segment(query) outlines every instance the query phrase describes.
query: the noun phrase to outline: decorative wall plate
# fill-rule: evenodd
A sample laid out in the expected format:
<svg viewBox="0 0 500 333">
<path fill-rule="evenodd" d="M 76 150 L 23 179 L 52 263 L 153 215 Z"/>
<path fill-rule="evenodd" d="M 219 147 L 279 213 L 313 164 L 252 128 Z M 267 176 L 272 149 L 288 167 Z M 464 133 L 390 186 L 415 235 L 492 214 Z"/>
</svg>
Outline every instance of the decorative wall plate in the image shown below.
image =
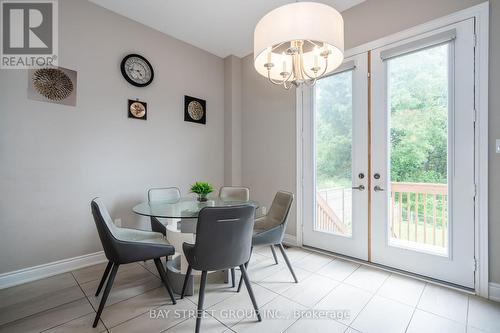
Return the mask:
<svg viewBox="0 0 500 333">
<path fill-rule="evenodd" d="M 198 101 L 192 100 L 194 101 L 189 102 L 188 107 L 188 113 L 190 117 L 194 120 L 198 121 L 202 118 L 204 114 L 204 110 L 202 105 Z"/>
<path fill-rule="evenodd" d="M 201 99 L 196 98 L 189 96 L 185 96 L 184 111 L 184 120 L 189 122 L 193 122 L 202 124 L 206 124 L 206 101 Z"/>
<path fill-rule="evenodd" d="M 145 120 L 147 119 L 147 103 L 136 100 L 128 100 L 128 117 L 131 118 Z"/>
<path fill-rule="evenodd" d="M 154 76 L 154 72 L 152 66 L 148 60 L 142 56 L 137 54 L 129 54 L 122 59 L 121 66 L 121 71 L 124 78 L 131 84 L 138 87 L 144 87 L 150 84 L 153 80 Z"/>
</svg>

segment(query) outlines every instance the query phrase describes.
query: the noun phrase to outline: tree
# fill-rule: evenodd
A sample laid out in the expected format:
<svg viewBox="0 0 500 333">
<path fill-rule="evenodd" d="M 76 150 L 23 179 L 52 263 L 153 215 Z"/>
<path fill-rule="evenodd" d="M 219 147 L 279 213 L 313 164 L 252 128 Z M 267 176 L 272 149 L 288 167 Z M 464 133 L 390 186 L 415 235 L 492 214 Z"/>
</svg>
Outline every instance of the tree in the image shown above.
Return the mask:
<svg viewBox="0 0 500 333">
<path fill-rule="evenodd" d="M 448 95 L 448 45 L 444 45 L 390 60 L 388 65 L 390 112 L 391 181 L 398 182 L 446 183 L 447 179 Z"/>
<path fill-rule="evenodd" d="M 442 45 L 404 56 L 388 60 L 388 66 L 390 113 L 390 137 L 391 181 L 402 182 L 447 183 L 448 99 L 448 45 Z M 315 115 L 316 137 L 316 168 L 318 188 L 351 186 L 352 146 L 352 128 L 357 125 L 352 123 L 352 72 L 344 72 L 318 81 L 316 88 L 316 106 Z"/>
<path fill-rule="evenodd" d="M 346 72 L 323 79 L 317 83 L 316 92 L 316 158 L 316 166 L 318 183 L 326 186 L 330 185 L 337 186 L 350 186 L 351 178 L 351 174 L 352 126 L 352 76 L 350 72 Z"/>
</svg>

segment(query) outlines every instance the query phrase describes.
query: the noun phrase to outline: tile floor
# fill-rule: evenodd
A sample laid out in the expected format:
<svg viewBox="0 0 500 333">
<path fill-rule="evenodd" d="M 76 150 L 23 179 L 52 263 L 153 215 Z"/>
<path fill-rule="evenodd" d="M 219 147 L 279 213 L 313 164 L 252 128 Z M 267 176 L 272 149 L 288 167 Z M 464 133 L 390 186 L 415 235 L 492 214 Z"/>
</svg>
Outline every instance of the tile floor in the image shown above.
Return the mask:
<svg viewBox="0 0 500 333">
<path fill-rule="evenodd" d="M 252 315 L 238 316 L 232 314 L 246 314 L 252 308 L 246 289 L 238 293 L 227 284 L 213 282 L 208 284 L 205 305 L 207 312 L 202 322 L 202 332 L 323 332 L 440 333 L 495 333 L 500 332 L 500 304 L 405 277 L 297 248 L 291 248 L 287 250 L 300 282 L 295 284 L 278 252 L 280 263 L 275 265 L 269 248 L 257 248 L 251 259 L 249 271 L 255 294 L 261 310 L 267 316 L 261 323 L 256 322 Z M 73 332 L 194 332 L 195 319 L 191 315 L 196 308 L 197 294 L 179 301 L 175 306 L 171 305 L 165 290 L 162 286 L 153 265 L 149 263 L 132 264 L 121 267 L 99 324 L 94 330 L 91 326 L 99 299 L 93 295 L 106 264 L 101 264 L 7 289 L 0 290 L 0 332 Z M 308 314 L 316 314 L 328 311 L 346 311 L 347 315 L 336 319 L 303 317 L 298 319 L 293 314 L 301 310 Z M 153 309 L 159 318 L 150 318 Z"/>
</svg>

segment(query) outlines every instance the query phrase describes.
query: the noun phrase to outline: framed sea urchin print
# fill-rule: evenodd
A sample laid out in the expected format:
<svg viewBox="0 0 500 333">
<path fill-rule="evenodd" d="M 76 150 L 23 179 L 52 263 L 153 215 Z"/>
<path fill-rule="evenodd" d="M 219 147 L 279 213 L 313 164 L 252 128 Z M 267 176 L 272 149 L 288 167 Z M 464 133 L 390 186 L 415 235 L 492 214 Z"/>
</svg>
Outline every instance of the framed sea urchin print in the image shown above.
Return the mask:
<svg viewBox="0 0 500 333">
<path fill-rule="evenodd" d="M 206 101 L 201 99 L 185 95 L 184 98 L 184 120 L 190 122 L 202 124 L 206 124 Z"/>
<path fill-rule="evenodd" d="M 76 106 L 77 76 L 77 72 L 72 70 L 60 67 L 54 68 L 48 68 L 32 69 L 28 71 L 28 98 L 32 100 L 53 103 L 62 104 L 72 106 Z"/>
<path fill-rule="evenodd" d="M 147 120 L 147 104 L 148 103 L 137 100 L 128 100 L 128 117 L 131 118 L 136 119 Z"/>
</svg>

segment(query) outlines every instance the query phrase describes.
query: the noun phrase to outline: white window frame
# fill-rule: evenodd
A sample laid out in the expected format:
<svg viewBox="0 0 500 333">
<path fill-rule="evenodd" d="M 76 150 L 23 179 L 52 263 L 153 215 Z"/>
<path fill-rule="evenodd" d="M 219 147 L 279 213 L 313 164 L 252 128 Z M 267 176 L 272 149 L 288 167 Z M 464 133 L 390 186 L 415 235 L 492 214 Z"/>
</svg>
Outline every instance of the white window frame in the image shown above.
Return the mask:
<svg viewBox="0 0 500 333">
<path fill-rule="evenodd" d="M 489 31 L 489 1 L 485 2 L 443 17 L 359 46 L 345 51 L 345 57 L 363 53 L 402 40 L 432 31 L 463 20 L 471 18 L 475 18 L 475 33 L 476 37 L 475 58 L 475 106 L 476 120 L 475 165 L 476 171 L 475 232 L 475 258 L 476 262 L 475 283 L 475 291 L 477 295 L 488 298 L 489 294 L 489 265 L 488 242 L 488 73 Z M 302 247 L 303 209 L 303 148 L 302 144 L 303 132 L 302 122 L 304 106 L 308 101 L 303 100 L 308 98 L 301 87 L 296 90 L 296 142 L 297 152 L 296 156 L 297 220 L 297 229 L 296 241 L 298 245 Z"/>
</svg>

